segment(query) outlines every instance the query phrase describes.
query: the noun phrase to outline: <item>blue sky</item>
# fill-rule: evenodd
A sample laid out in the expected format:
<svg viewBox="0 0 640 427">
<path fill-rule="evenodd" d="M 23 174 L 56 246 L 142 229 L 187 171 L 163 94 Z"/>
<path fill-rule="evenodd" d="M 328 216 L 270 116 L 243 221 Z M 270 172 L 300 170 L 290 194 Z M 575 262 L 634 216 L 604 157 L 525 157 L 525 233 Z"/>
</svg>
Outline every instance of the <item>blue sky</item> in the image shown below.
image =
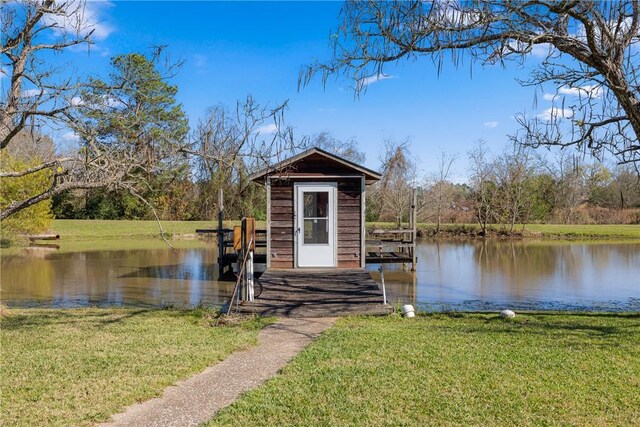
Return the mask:
<svg viewBox="0 0 640 427">
<path fill-rule="evenodd" d="M 422 175 L 435 172 L 441 151 L 458 155 L 452 178 L 456 181 L 464 181 L 467 174 L 467 153 L 481 137 L 493 152 L 498 153 L 508 145 L 507 134 L 516 130 L 515 114 L 526 112 L 532 115 L 539 114 L 552 105 L 539 91 L 536 105 L 534 101 L 535 89 L 522 87 L 515 81 L 515 77 L 525 78 L 539 59 L 533 54 L 523 66 L 513 64 L 507 68 L 474 66 L 472 78 L 468 61 L 458 69 L 447 63 L 439 74 L 428 58 L 401 63 L 386 70 L 391 77 L 369 85 L 366 93 L 356 99 L 352 88 L 355 83 L 344 80 L 330 80 L 324 88 L 319 78 L 298 92 L 297 84 L 300 67 L 315 59 L 330 59 L 329 33 L 336 28 L 341 2 L 146 2 L 112 1 L 89 3 L 89 11 L 96 23 L 95 44 L 89 55 L 86 50 L 65 53 L 60 58 L 81 73 L 106 73 L 110 56 L 137 51 L 146 52 L 152 45 L 167 45 L 171 58 L 186 60 L 183 68 L 173 82 L 179 86 L 178 98 L 194 126 L 208 107 L 219 103 L 233 108 L 237 100 L 252 94 L 260 103 L 290 101 L 285 121 L 293 127 L 297 137 L 328 131 L 340 139 L 356 139 L 367 157 L 366 166 L 377 169 L 385 138 L 401 140 L 409 138 Z"/>
</svg>

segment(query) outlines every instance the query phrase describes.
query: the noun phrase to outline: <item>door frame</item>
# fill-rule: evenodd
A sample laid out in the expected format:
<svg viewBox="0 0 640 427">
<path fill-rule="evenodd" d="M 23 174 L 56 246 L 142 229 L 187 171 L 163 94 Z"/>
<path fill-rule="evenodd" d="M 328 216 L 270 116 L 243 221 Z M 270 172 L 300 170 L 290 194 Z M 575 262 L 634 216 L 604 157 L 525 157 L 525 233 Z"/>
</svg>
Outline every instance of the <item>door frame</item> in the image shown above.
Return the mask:
<svg viewBox="0 0 640 427">
<path fill-rule="evenodd" d="M 338 209 L 337 182 L 334 181 L 330 182 L 294 182 L 294 198 L 293 221 L 294 251 L 294 264 L 295 268 L 336 268 L 338 264 L 337 256 L 338 252 Z M 317 267 L 299 266 L 299 250 L 300 246 L 299 242 L 300 236 L 298 232 L 300 217 L 303 213 L 299 213 L 299 190 L 302 188 L 312 188 L 317 187 L 323 188 L 319 191 L 329 190 L 329 196 L 331 201 L 332 209 L 329 217 L 332 230 L 333 256 L 333 265 L 326 267 Z"/>
</svg>

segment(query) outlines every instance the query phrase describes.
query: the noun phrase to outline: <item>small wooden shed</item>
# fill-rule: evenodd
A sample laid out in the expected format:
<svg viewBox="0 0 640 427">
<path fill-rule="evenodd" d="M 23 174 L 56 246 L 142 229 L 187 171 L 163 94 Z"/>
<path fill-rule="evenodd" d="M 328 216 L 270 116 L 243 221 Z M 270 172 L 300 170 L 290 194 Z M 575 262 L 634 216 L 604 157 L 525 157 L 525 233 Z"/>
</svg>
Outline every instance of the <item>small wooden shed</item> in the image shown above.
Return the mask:
<svg viewBox="0 0 640 427">
<path fill-rule="evenodd" d="M 267 268 L 287 269 L 296 268 L 361 268 L 365 266 L 365 205 L 366 185 L 381 180 L 381 174 L 318 148 L 313 148 L 252 175 L 250 179 L 266 186 L 267 194 Z"/>
</svg>

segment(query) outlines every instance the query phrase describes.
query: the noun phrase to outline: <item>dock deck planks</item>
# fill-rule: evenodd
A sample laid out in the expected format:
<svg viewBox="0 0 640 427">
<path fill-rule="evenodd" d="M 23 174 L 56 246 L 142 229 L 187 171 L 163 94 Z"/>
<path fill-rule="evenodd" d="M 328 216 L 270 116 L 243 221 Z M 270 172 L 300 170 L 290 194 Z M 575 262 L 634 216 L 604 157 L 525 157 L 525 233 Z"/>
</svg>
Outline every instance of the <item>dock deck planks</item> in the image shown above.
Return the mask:
<svg viewBox="0 0 640 427">
<path fill-rule="evenodd" d="M 259 279 L 262 286 L 262 292 L 254 302 L 245 302 L 240 307 L 240 311 L 244 313 L 253 313 L 265 316 L 311 317 L 332 317 L 352 314 L 375 315 L 383 315 L 394 311 L 392 306 L 382 304 L 382 292 L 366 270 L 360 269 L 309 269 L 277 270 L 269 269 Z"/>
<path fill-rule="evenodd" d="M 413 262 L 413 258 L 410 254 L 399 252 L 381 252 L 366 252 L 366 263 L 409 263 Z"/>
</svg>

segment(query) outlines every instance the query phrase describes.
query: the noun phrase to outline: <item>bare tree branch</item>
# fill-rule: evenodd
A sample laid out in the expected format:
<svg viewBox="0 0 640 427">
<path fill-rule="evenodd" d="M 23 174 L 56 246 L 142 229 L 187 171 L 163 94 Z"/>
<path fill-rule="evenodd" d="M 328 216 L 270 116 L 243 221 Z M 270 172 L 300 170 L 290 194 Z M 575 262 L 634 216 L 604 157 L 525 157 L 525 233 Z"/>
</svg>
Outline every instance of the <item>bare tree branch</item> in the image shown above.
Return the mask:
<svg viewBox="0 0 640 427">
<path fill-rule="evenodd" d="M 506 64 L 510 61 L 522 62 L 536 47 L 546 49 L 546 57 L 527 83 L 533 85 L 552 84 L 557 89 L 597 88 L 597 92 L 580 96 L 572 107 L 574 117 L 555 116 L 550 120 L 529 119 L 522 132 L 512 138 L 528 145 L 574 146 L 599 158 L 606 152 L 613 154 L 619 163 L 633 163 L 640 167 L 640 149 L 637 142 L 640 132 L 640 0 L 624 0 L 613 2 L 595 2 L 588 0 L 554 1 L 533 0 L 513 2 L 496 0 L 383 2 L 347 0 L 341 12 L 341 23 L 331 38 L 333 58 L 326 62 L 316 62 L 304 67 L 299 73 L 299 88 L 308 84 L 318 74 L 325 85 L 329 76 L 344 76 L 356 82 L 356 93 L 366 90 L 365 79 L 381 75 L 387 67 L 402 59 L 430 58 L 440 72 L 443 62 L 450 60 L 457 66 L 466 58 L 485 64 Z"/>
</svg>

